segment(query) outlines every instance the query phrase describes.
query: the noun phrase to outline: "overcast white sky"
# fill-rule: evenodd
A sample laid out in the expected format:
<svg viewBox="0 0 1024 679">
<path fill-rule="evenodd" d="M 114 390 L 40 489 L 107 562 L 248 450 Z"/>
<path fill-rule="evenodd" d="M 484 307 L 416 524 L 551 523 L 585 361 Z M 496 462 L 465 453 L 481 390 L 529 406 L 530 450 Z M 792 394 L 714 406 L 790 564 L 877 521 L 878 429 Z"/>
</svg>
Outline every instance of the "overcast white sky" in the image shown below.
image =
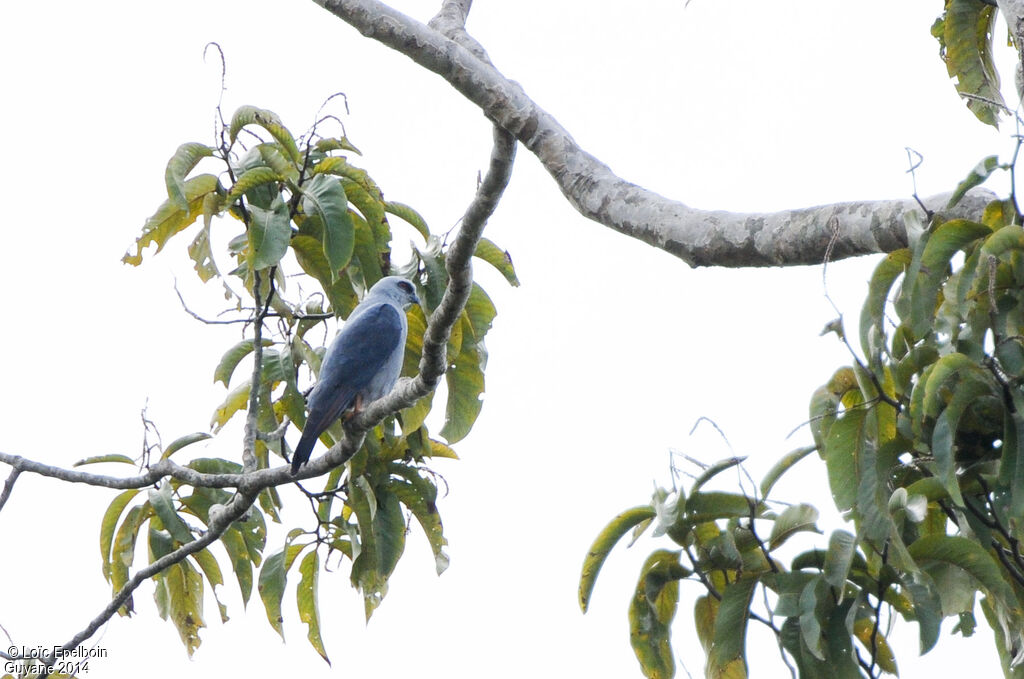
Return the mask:
<svg viewBox="0 0 1024 679">
<path fill-rule="evenodd" d="M 451 489 L 441 504 L 452 567 L 440 578 L 416 528 L 385 600 L 367 626 L 344 568 L 321 577 L 320 607 L 330 671 L 307 643 L 290 591 L 285 600 L 287 646 L 270 628 L 256 593 L 245 611 L 233 580 L 221 590 L 233 619 L 223 626 L 209 598 L 202 646 L 190 662 L 172 626 L 157 617 L 148 584 L 137 592 L 135 618 L 114 620 L 92 641 L 109 653 L 83 676 L 116 679 L 148 674 L 220 677 L 233 670 L 268 676 L 307 671 L 317 676 L 640 676 L 628 642 L 626 610 L 643 557 L 664 543 L 649 540 L 613 553 L 597 585 L 590 613 L 581 616 L 575 599 L 579 569 L 593 536 L 621 509 L 646 502 L 655 484 L 669 485 L 669 450 L 706 460 L 742 453 L 758 479 L 779 455 L 810 440 L 806 428 L 786 439 L 806 418 L 808 396 L 848 359 L 834 338 L 817 334 L 835 315 L 823 295 L 821 267 L 782 270 L 700 270 L 578 217 L 531 155 L 522 148 L 511 185 L 486 234 L 512 253 L 523 287 L 514 290 L 482 266 L 479 278 L 497 303 L 483 413 L 472 435 L 457 446 L 462 461 L 436 463 Z M 171 288 L 176 275 L 196 308 L 217 311 L 219 292 L 196 284 L 181 242 L 136 270 L 118 262 L 164 194 L 163 165 L 180 142 L 211 140 L 220 66 L 201 57 L 205 42 L 219 41 L 228 59 L 226 110 L 249 103 L 277 111 L 296 135 L 307 128 L 324 98 L 340 90 L 348 95 L 347 131 L 386 196 L 416 207 L 437 231 L 461 217 L 489 154 L 490 124 L 444 82 L 360 35 L 310 2 L 179 0 L 169 3 L 59 1 L 10 5 L 0 19 L 3 224 L 0 236 L 3 377 L 0 392 L 0 450 L 63 466 L 93 454 L 140 452 L 144 405 L 166 441 L 205 427 L 225 391 L 212 383 L 213 367 L 239 331 L 201 326 L 183 313 Z M 639 3 L 525 0 L 515 3 L 477 1 L 468 26 L 499 66 L 621 176 L 701 208 L 769 210 L 846 200 L 907 196 L 911 191 L 904 146 L 924 154 L 917 185 L 923 195 L 950 190 L 983 155 L 1012 152 L 1011 127 L 995 133 L 975 121 L 955 95 L 928 30 L 941 3 L 775 1 L 652 0 Z M 60 644 L 84 626 L 109 599 L 97 549 L 100 515 L 115 493 L 24 476 L 0 518 L 0 622 L 18 644 Z M 923 659 L 916 658 L 916 628 L 904 625 L 898 655 L 903 677 L 998 673 L 990 639 L 950 640 L 946 623 L 939 649 Z M 872 260 L 830 265 L 828 288 L 853 328 Z M 781 491 L 829 507 L 823 466 L 811 458 Z M 704 666 L 686 601 L 674 627 L 677 655 L 696 677 Z M 782 676 L 774 645 L 758 629 L 758 676 Z M 235 427 L 196 453 L 237 459 L 241 435 Z M 398 8 L 426 21 L 440 3 L 408 0 Z M 688 435 L 700 416 L 712 418 L 730 439 L 732 452 L 708 426 Z M 267 554 L 281 548 L 281 532 L 271 533 Z"/>
</svg>

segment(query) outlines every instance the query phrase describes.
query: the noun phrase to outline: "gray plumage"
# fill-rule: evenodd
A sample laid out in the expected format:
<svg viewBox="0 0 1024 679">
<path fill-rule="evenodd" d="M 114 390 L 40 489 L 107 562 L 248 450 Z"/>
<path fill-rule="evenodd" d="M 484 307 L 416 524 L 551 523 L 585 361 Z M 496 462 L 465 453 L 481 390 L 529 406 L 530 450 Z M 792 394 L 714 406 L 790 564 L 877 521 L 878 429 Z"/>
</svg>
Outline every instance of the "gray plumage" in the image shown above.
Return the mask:
<svg viewBox="0 0 1024 679">
<path fill-rule="evenodd" d="M 347 410 L 357 404 L 365 405 L 389 393 L 399 377 L 403 363 L 407 331 L 406 306 L 419 302 L 412 282 L 397 276 L 389 276 L 377 282 L 353 311 L 326 351 L 322 362 L 318 381 L 308 397 L 308 417 L 290 465 L 293 474 L 308 460 L 316 441 L 325 430 Z"/>
</svg>

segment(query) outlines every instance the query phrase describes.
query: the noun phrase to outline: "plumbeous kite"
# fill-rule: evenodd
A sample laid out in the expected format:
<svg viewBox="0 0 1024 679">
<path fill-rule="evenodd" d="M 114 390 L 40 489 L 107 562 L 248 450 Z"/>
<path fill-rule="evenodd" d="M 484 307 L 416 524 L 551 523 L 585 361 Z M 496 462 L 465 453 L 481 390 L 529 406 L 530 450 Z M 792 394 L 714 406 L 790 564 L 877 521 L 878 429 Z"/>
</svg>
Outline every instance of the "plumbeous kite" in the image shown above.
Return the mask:
<svg viewBox="0 0 1024 679">
<path fill-rule="evenodd" d="M 353 311 L 326 351 L 322 362 L 318 381 L 308 397 L 308 416 L 290 465 L 293 475 L 307 461 L 319 436 L 350 407 L 360 411 L 363 406 L 389 393 L 397 381 L 403 364 L 408 325 L 404 308 L 413 303 L 419 303 L 413 284 L 400 276 L 389 276 L 378 281 Z"/>
</svg>

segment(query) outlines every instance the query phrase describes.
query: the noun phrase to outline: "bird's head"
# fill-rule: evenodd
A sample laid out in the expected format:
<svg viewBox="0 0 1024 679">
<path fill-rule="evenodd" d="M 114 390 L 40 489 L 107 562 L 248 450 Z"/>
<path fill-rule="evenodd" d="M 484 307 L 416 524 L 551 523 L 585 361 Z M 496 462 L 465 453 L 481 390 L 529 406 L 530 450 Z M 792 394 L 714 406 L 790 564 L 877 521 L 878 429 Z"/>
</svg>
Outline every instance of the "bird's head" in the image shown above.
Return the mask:
<svg viewBox="0 0 1024 679">
<path fill-rule="evenodd" d="M 384 297 L 403 308 L 413 304 L 420 304 L 414 284 L 409 280 L 399 276 L 390 276 L 383 278 L 373 285 L 366 297 Z"/>
</svg>

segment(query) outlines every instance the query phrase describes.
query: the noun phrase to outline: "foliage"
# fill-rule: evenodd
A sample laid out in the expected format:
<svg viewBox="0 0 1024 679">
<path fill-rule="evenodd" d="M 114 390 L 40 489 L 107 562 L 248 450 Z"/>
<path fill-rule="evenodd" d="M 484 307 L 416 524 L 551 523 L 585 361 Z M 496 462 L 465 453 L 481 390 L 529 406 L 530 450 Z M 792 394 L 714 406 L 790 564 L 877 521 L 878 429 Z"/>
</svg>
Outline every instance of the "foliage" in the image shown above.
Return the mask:
<svg viewBox="0 0 1024 679">
<path fill-rule="evenodd" d="M 1024 677 L 1024 557 L 1020 550 L 1024 526 L 1024 232 L 1012 201 L 996 200 L 977 221 L 933 219 L 926 229 L 912 213 L 907 218 L 912 247 L 888 254 L 874 270 L 861 316 L 860 343 L 865 359 L 841 368 L 811 397 L 810 414 L 814 445 L 783 458 L 757 489 L 738 494 L 704 489 L 711 477 L 741 462 L 736 457 L 708 468 L 689 490 L 657 491 L 651 503 L 616 517 L 596 540 L 583 566 L 579 600 L 585 612 L 601 564 L 617 540 L 635 525 L 634 536 L 653 525 L 653 535 L 668 535 L 677 551 L 657 550 L 643 569 L 630 611 L 631 640 L 647 677 L 672 677 L 674 670 L 667 623 L 675 613 L 677 580 L 686 578 L 700 582 L 708 592 L 695 605 L 696 628 L 707 653 L 706 675 L 714 678 L 747 676 L 744 635 L 751 618 L 771 628 L 801 677 L 869 677 L 896 672 L 896 661 L 883 628 L 892 614 L 918 623 L 922 653 L 935 646 L 943 618 L 956 617 L 955 633 L 973 634 L 978 605 L 992 625 L 1007 677 Z M 827 546 L 798 553 L 785 565 L 778 550 L 792 535 L 816 531 L 817 510 L 805 504 L 784 504 L 771 495 L 776 480 L 813 449 L 824 461 L 835 505 L 853 525 L 829 535 Z M 766 592 L 764 612 L 753 610 L 758 587 Z"/>
<path fill-rule="evenodd" d="M 940 44 L 940 55 L 945 62 L 950 78 L 957 78 L 956 89 L 967 101 L 967 106 L 980 121 L 997 127 L 999 116 L 1006 108 L 1000 90 L 1000 79 L 993 60 L 993 32 L 998 13 L 995 3 L 987 3 L 980 0 L 945 0 L 944 12 L 932 25 L 931 32 Z"/>
<path fill-rule="evenodd" d="M 297 141 L 274 112 L 244 105 L 220 128 L 218 145 L 183 143 L 168 162 L 165 177 L 168 198 L 149 219 L 124 262 L 138 266 L 150 245 L 158 252 L 178 234 L 199 222 L 187 250 L 201 281 L 219 280 L 246 330 L 244 339 L 226 350 L 212 374 L 229 392 L 209 423 L 216 435 L 234 415 L 254 407 L 259 433 L 254 448 L 256 469 L 275 465 L 272 456 L 287 458 L 288 443 L 273 434 L 288 419 L 300 428 L 305 420 L 300 375 L 318 372 L 324 349 L 310 341 L 310 330 L 332 317 L 346 318 L 366 289 L 391 271 L 406 276 L 417 284 L 424 307 L 411 308 L 404 375 L 416 374 L 427 318 L 439 302 L 447 282 L 444 244 L 410 206 L 385 200 L 376 182 L 341 152 L 360 153 L 346 137 L 319 137 L 315 129 Z M 487 353 L 483 341 L 497 312 L 483 288 L 476 284 L 448 343 L 447 402 L 444 409 L 443 442 L 431 437 L 425 421 L 433 406 L 433 393 L 376 428 L 346 465 L 329 473 L 320 492 L 305 491 L 316 523 L 312 528 L 292 527 L 283 544 L 267 553 L 267 520 L 278 522 L 283 501 L 275 488 L 264 490 L 243 520 L 234 522 L 219 540 L 220 554 L 204 549 L 154 576 L 157 611 L 173 623 L 190 655 L 200 645 L 205 582 L 216 594 L 227 567 L 233 572 L 244 603 L 249 601 L 255 583 L 272 627 L 283 637 L 282 603 L 288 575 L 298 563 L 297 608 L 312 647 L 327 661 L 318 614 L 318 577 L 329 558 L 349 560 L 351 584 L 362 593 L 367 619 L 381 602 L 405 546 L 406 525 L 414 517 L 428 539 L 439 575 L 448 565 L 434 473 L 425 464 L 430 457 L 456 457 L 449 445 L 467 436 L 480 410 Z M 129 489 L 116 497 L 103 516 L 100 534 L 102 569 L 115 594 L 128 582 L 141 534 L 151 563 L 193 539 L 209 525 L 211 514 L 232 497 L 228 490 L 190 486 L 174 478 L 145 493 Z M 408 223 L 422 240 L 407 264 L 396 268 L 391 260 L 392 215 Z M 196 457 L 181 464 L 204 473 L 238 473 L 251 470 L 233 459 Z M 477 253 L 513 284 L 518 284 L 508 255 L 490 241 L 483 241 Z M 220 259 L 214 256 L 212 232 L 240 225 Z M 164 459 L 211 435 L 203 432 L 183 436 L 163 450 Z M 237 368 L 248 356 L 255 360 L 251 379 L 237 378 Z M 339 423 L 321 437 L 330 446 L 344 436 Z M 123 456 L 107 456 L 78 463 L 135 462 Z M 200 163 L 219 163 L 220 174 L 197 173 Z M 134 610 L 130 598 L 118 612 L 126 616 Z M 226 622 L 228 611 L 218 598 L 219 616 Z M 221 273 L 224 261 L 231 261 L 229 274 Z"/>
</svg>

